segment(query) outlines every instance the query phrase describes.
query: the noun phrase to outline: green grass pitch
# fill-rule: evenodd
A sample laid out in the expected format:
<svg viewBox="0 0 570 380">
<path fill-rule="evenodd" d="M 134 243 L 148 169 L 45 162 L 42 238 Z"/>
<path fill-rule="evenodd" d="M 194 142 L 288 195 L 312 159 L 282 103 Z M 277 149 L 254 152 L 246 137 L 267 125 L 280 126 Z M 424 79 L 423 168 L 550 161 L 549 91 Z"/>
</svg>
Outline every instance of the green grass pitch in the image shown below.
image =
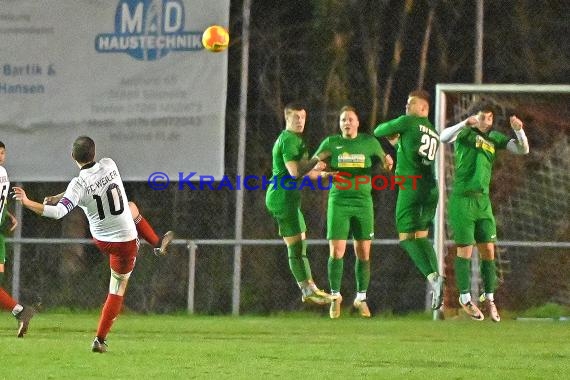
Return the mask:
<svg viewBox="0 0 570 380">
<path fill-rule="evenodd" d="M 267 316 L 240 316 L 139 315 L 127 313 L 119 316 L 108 338 L 109 350 L 106 354 L 92 353 L 90 348 L 98 318 L 98 313 L 41 313 L 32 320 L 28 334 L 22 339 L 16 339 L 16 321 L 6 311 L 0 323 L 0 344 L 2 355 L 0 378 L 13 379 L 234 379 L 360 379 L 555 379 L 568 378 L 570 371 L 570 322 L 550 322 L 505 320 L 497 324 L 487 320 L 480 322 L 465 320 L 432 321 L 428 314 L 400 317 L 379 315 L 367 320 L 347 315 L 337 320 L 329 320 L 325 315 L 309 312 Z"/>
</svg>

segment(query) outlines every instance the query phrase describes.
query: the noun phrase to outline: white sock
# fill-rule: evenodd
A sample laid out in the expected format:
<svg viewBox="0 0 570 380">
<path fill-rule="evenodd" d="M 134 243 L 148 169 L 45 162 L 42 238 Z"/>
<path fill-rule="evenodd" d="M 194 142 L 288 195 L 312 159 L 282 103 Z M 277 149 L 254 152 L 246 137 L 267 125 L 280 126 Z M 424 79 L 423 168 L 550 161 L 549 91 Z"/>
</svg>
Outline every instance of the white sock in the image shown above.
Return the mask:
<svg viewBox="0 0 570 380">
<path fill-rule="evenodd" d="M 23 306 L 19 304 L 18 304 L 13 308 L 12 313 L 15 316 L 20 313 L 23 309 Z"/>
<path fill-rule="evenodd" d="M 301 290 L 304 296 L 312 293 L 318 290 L 318 289 L 314 282 L 310 281 L 305 281 L 301 282 L 298 282 L 298 285 Z"/>
<path fill-rule="evenodd" d="M 310 282 L 308 286 L 309 289 L 314 292 L 319 290 L 315 283 L 314 282 Z"/>
<path fill-rule="evenodd" d="M 471 302 L 471 294 L 469 293 L 463 293 L 461 294 L 460 295 L 460 302 L 465 305 L 466 304 L 470 302 Z"/>
<path fill-rule="evenodd" d="M 430 273 L 427 277 L 427 279 L 432 285 L 435 281 L 436 283 L 437 278 L 439 277 L 437 272 L 432 272 L 434 273 Z"/>
<path fill-rule="evenodd" d="M 494 293 L 485 293 L 485 298 L 490 301 L 493 302 L 494 302 Z"/>
<path fill-rule="evenodd" d="M 359 301 L 363 301 L 367 299 L 367 297 L 366 292 L 357 292 L 356 296 L 356 300 Z"/>
</svg>

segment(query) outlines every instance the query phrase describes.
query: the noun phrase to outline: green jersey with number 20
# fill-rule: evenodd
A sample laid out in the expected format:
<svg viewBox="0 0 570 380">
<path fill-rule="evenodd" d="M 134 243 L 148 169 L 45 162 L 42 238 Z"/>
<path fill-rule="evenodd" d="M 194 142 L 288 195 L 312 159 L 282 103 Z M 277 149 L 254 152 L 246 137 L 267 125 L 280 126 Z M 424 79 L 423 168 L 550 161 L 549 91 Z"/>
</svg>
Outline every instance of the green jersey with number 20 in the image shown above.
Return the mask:
<svg viewBox="0 0 570 380">
<path fill-rule="evenodd" d="M 435 180 L 435 169 L 433 164 L 436 156 L 440 141 L 438 134 L 428 118 L 408 115 L 403 115 L 397 118 L 381 124 L 374 130 L 374 135 L 378 137 L 400 134 L 397 153 L 396 175 L 408 176 L 409 175 L 421 175 L 423 180 Z"/>
</svg>

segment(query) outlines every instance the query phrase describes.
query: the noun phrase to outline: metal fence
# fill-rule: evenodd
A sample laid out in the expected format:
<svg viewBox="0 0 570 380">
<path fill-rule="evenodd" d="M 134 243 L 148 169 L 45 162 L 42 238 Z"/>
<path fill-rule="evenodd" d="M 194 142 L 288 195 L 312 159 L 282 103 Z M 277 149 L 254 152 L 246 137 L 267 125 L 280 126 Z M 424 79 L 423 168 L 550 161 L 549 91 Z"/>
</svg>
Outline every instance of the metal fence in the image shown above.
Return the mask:
<svg viewBox="0 0 570 380">
<path fill-rule="evenodd" d="M 206 314 L 264 314 L 308 308 L 300 302 L 300 294 L 289 271 L 282 240 L 191 240 L 175 239 L 168 256 L 156 257 L 148 245 L 143 244 L 130 282 L 125 304 L 129 310 L 142 313 L 165 313 L 182 312 Z M 98 252 L 90 239 L 13 238 L 8 241 L 14 252 L 9 272 L 14 295 L 28 303 L 41 302 L 44 309 L 95 309 L 105 300 L 109 275 L 107 260 Z M 548 302 L 570 304 L 570 295 L 566 286 L 569 259 L 570 243 L 550 242 L 513 242 L 500 243 L 500 276 L 501 284 L 497 293 L 503 307 L 513 309 L 524 308 Z M 393 239 L 377 239 L 373 243 L 371 287 L 368 292 L 374 312 L 388 311 L 398 313 L 425 308 L 426 285 Z M 310 259 L 315 279 L 320 286 L 326 287 L 327 240 L 309 240 Z M 354 293 L 353 254 L 347 253 L 343 283 L 343 292 L 348 298 Z M 453 274 L 449 272 L 446 304 L 453 308 L 456 295 L 453 285 Z M 244 248 L 239 271 L 235 271 L 236 265 L 233 247 L 238 244 Z M 82 252 L 74 266 L 70 264 L 69 252 Z M 326 314 L 327 308 L 313 310 Z"/>
</svg>

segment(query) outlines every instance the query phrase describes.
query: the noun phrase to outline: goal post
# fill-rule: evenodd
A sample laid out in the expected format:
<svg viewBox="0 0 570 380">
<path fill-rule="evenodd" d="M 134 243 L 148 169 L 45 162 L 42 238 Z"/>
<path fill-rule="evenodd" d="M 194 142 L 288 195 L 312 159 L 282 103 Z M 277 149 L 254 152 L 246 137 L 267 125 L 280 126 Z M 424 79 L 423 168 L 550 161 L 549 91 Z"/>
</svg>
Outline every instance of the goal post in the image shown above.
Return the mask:
<svg viewBox="0 0 570 380">
<path fill-rule="evenodd" d="M 472 104 L 478 101 L 488 101 L 498 106 L 499 114 L 495 118 L 495 127 L 507 134 L 508 116 L 515 113 L 527 124 L 526 118 L 533 120 L 533 124 L 541 127 L 537 132 L 532 125 L 527 131 L 531 145 L 531 157 L 540 162 L 522 164 L 509 159 L 506 165 L 513 165 L 514 169 L 503 168 L 500 173 L 493 173 L 493 178 L 506 173 L 514 175 L 506 179 L 497 178 L 498 195 L 492 190 L 493 205 L 498 224 L 502 221 L 504 233 L 499 232 L 498 246 L 515 247 L 531 246 L 535 248 L 541 246 L 552 247 L 568 250 L 570 237 L 562 233 L 556 236 L 548 233 L 553 230 L 564 230 L 569 210 L 567 190 L 570 182 L 568 170 L 570 152 L 568 146 L 568 137 L 570 133 L 570 85 L 562 84 L 543 85 L 535 84 L 437 84 L 435 92 L 435 125 L 438 132 L 445 128 L 467 118 Z M 438 255 L 438 262 L 441 273 L 446 273 L 444 261 L 448 248 L 452 243 L 448 235 L 446 212 L 446 204 L 453 174 L 453 163 L 452 148 L 447 144 L 441 144 L 436 160 L 436 173 L 440 190 L 438 206 L 434 222 L 434 247 Z M 556 219 L 557 215 L 561 224 L 541 218 Z M 524 235 L 517 232 L 528 229 L 533 231 Z M 539 147 L 532 145 L 533 140 L 541 142 Z M 549 209 L 545 215 L 540 215 L 542 209 Z M 525 185 L 533 189 L 523 191 Z M 500 199 L 496 205 L 494 197 Z M 529 169 L 520 167 L 525 164 Z M 570 288 L 561 291 L 570 292 Z"/>
</svg>

